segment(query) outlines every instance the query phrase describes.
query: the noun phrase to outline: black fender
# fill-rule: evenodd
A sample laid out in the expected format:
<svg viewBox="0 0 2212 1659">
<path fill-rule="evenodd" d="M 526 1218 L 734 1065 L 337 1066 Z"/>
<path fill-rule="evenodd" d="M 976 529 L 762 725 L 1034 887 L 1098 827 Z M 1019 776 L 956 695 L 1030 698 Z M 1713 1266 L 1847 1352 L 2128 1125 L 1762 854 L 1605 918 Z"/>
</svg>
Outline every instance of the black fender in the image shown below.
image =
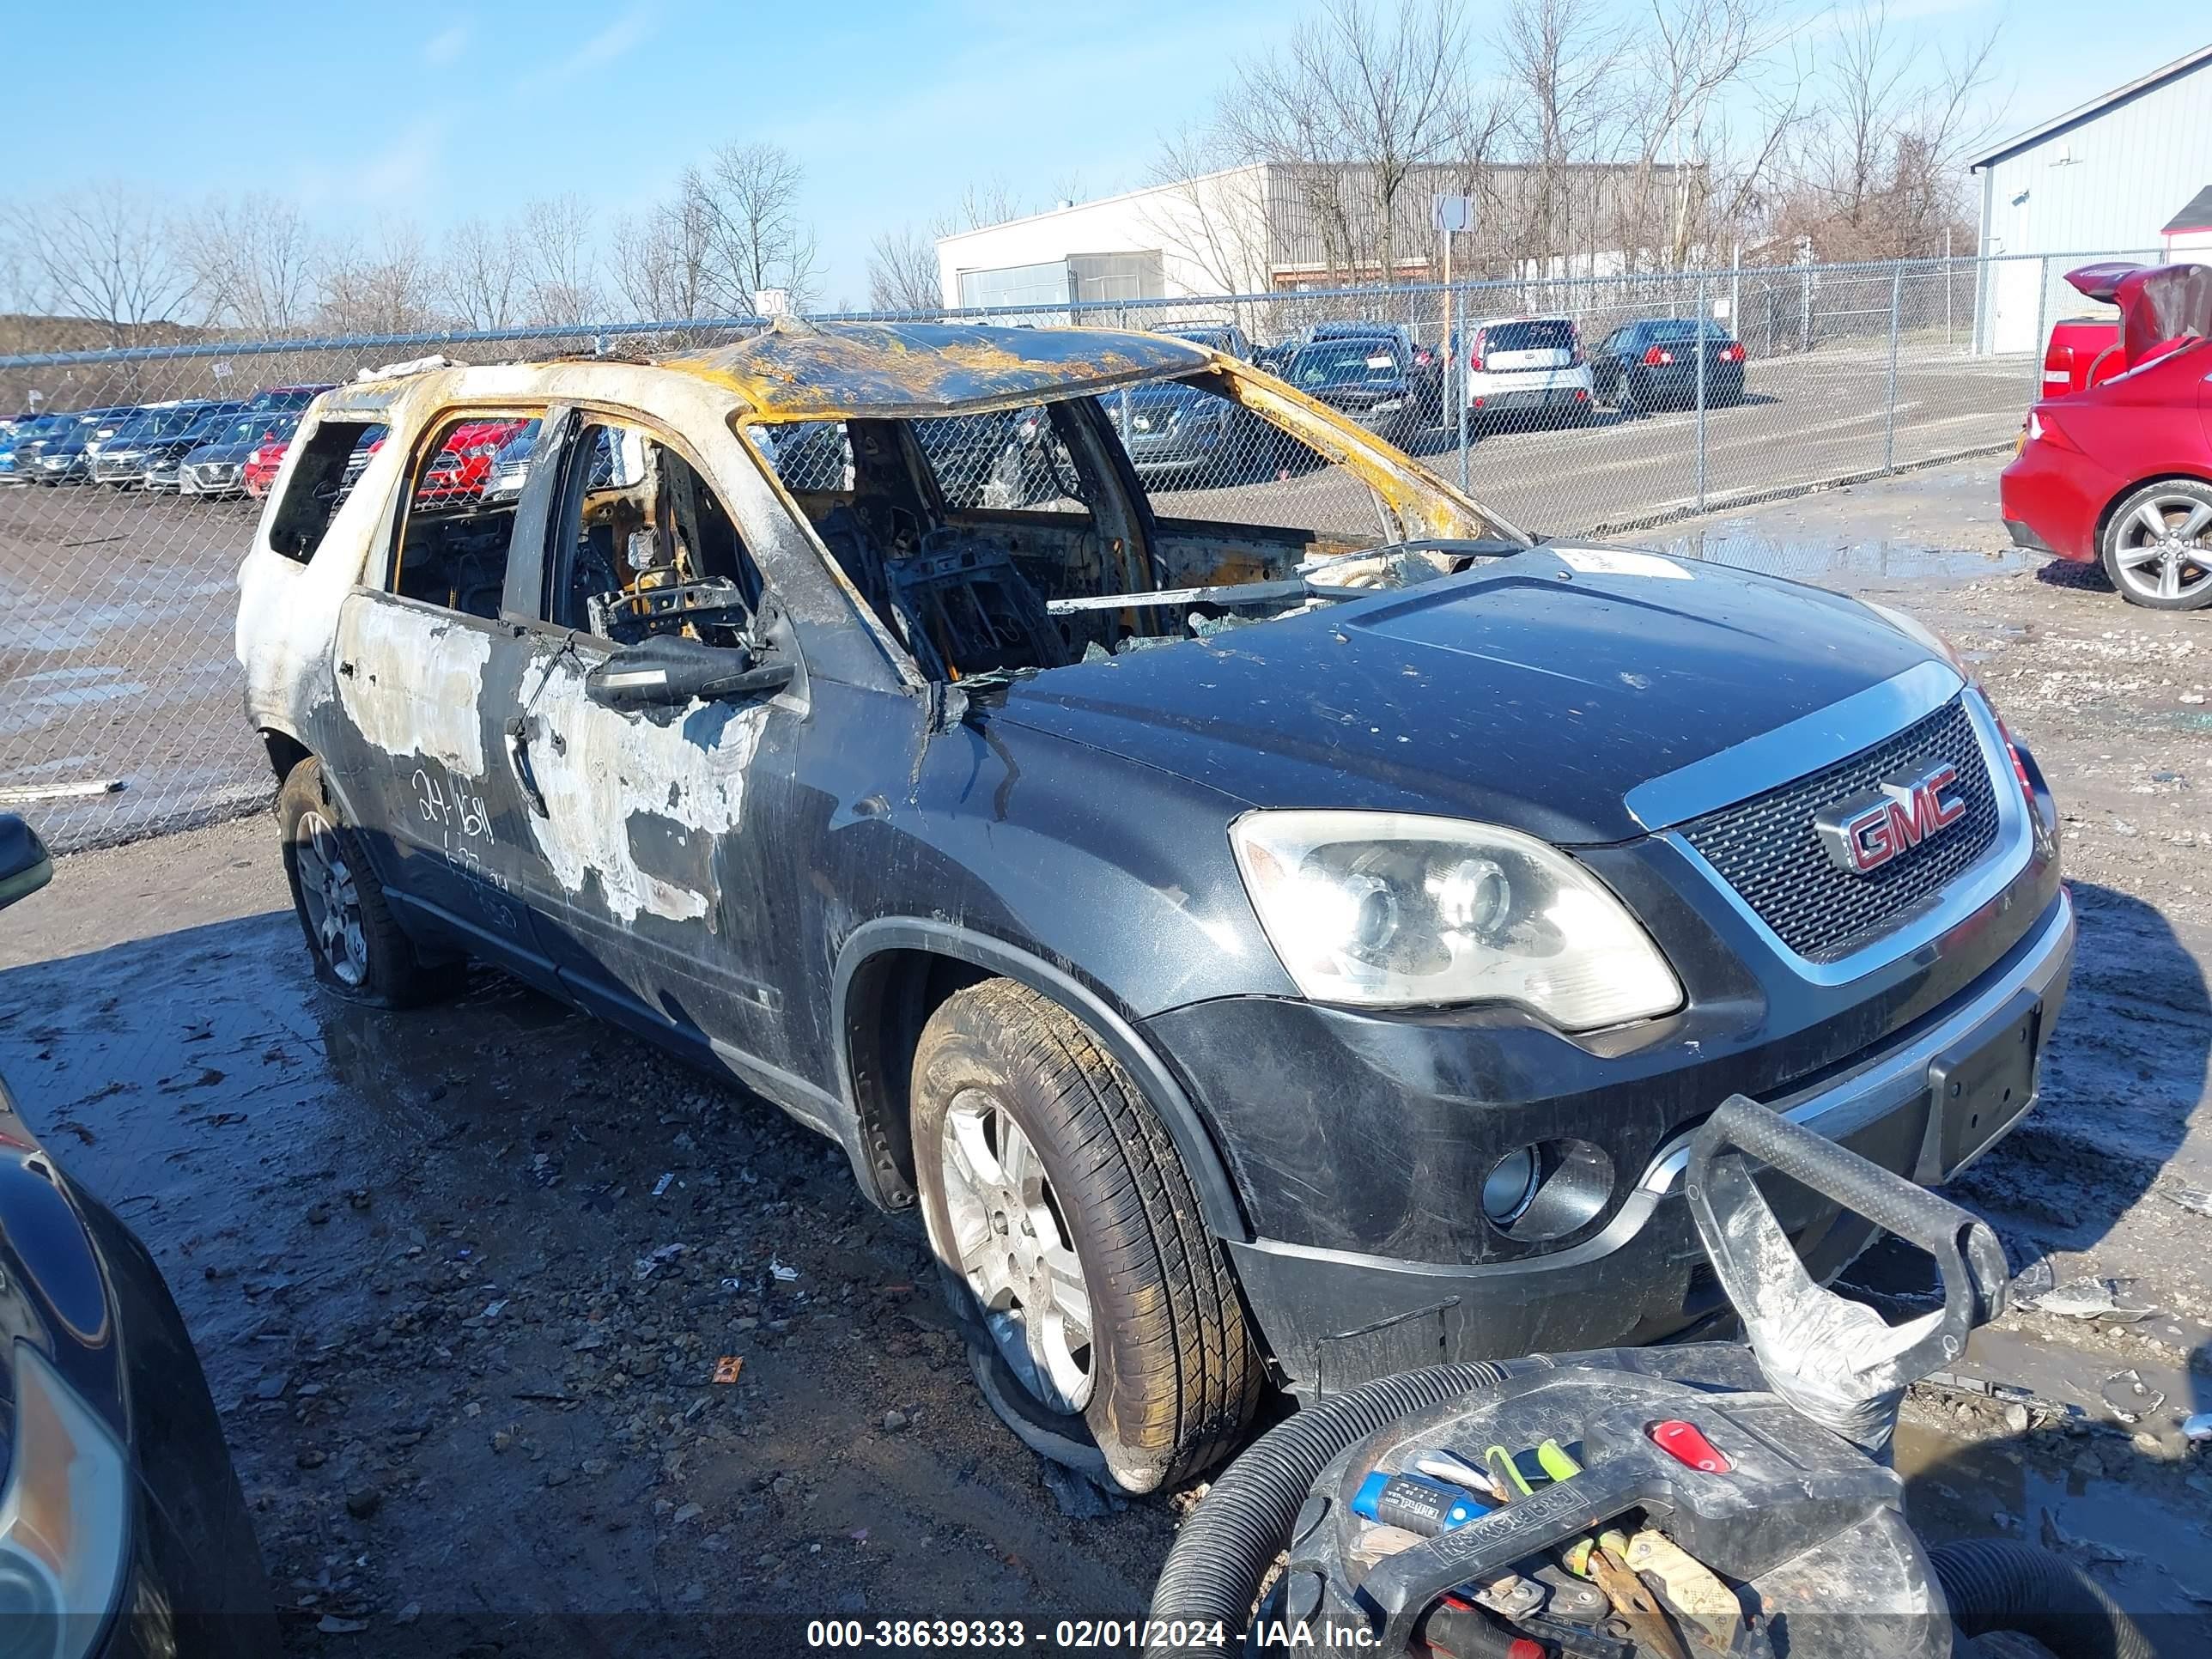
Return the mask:
<svg viewBox="0 0 2212 1659">
<path fill-rule="evenodd" d="M 1176 1074 L 1123 1016 L 1084 981 L 1022 946 L 948 921 L 915 917 L 884 917 L 864 923 L 847 937 L 838 951 L 831 984 L 831 1018 L 839 1093 L 851 1115 L 852 1133 L 845 1139 L 858 1182 L 873 1201 L 882 1202 L 878 1180 L 864 1146 L 848 1025 L 848 999 L 853 981 L 867 959 L 889 951 L 918 951 L 951 957 L 1026 985 L 1083 1019 L 1139 1087 L 1174 1140 L 1210 1231 L 1222 1239 L 1243 1241 L 1253 1237 L 1221 1158 L 1195 1107 Z"/>
</svg>

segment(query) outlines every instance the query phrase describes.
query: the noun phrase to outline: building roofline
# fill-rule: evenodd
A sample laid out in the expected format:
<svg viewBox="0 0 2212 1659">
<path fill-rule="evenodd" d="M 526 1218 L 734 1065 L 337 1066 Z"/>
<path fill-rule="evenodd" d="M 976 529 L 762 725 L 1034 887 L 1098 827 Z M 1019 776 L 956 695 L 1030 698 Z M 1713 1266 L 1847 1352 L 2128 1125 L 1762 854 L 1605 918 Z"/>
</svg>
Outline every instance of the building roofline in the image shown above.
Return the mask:
<svg viewBox="0 0 2212 1659">
<path fill-rule="evenodd" d="M 1111 195 L 951 233 L 933 239 L 938 248 L 969 237 L 1038 222 L 1143 197 L 1184 189 L 1246 172 L 1263 175 L 1273 169 L 1349 167 L 1364 164 L 1322 161 L 1262 161 L 1237 164 L 1181 179 L 1146 185 Z M 1571 162 L 1565 164 L 1569 172 L 1595 170 L 1629 172 L 1638 165 L 1632 162 Z M 1650 169 L 1656 174 L 1708 171 L 1708 162 L 1654 162 Z M 1526 162 L 1481 162 L 1484 171 L 1503 173 L 1534 171 L 1543 164 Z M 1424 164 L 1444 171 L 1448 163 Z"/>
<path fill-rule="evenodd" d="M 1250 162 L 1219 168 L 1187 179 L 1146 185 L 1105 197 L 1059 207 L 948 234 L 933 239 L 939 247 L 967 237 L 1062 216 L 1142 197 L 1184 188 L 1241 173 L 1262 170 L 1267 163 Z"/>
<path fill-rule="evenodd" d="M 2066 131 L 2115 106 L 2148 92 L 2166 82 L 2212 63 L 2212 45 L 2208 45 L 2009 139 L 1970 161 L 1969 172 L 1978 172 L 2028 147 Z"/>
</svg>

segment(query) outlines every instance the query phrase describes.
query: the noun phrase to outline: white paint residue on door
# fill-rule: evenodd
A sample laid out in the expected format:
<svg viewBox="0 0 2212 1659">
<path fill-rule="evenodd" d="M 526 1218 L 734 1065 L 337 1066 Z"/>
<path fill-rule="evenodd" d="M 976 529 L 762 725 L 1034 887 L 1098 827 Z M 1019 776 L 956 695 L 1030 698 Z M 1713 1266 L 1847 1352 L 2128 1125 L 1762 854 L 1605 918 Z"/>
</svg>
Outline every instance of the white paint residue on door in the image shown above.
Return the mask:
<svg viewBox="0 0 2212 1659">
<path fill-rule="evenodd" d="M 593 706 L 584 696 L 585 669 L 572 655 L 558 654 L 534 662 L 522 677 L 521 702 L 538 723 L 527 752 L 531 769 L 547 807 L 545 816 L 529 815 L 531 831 L 564 890 L 577 894 L 594 875 L 611 915 L 626 922 L 646 912 L 672 920 L 715 919 L 715 895 L 676 884 L 640 866 L 631 841 L 632 816 L 644 813 L 675 823 L 684 836 L 714 836 L 734 830 L 740 822 L 745 777 L 769 714 L 764 705 L 735 710 L 710 749 L 687 735 L 681 717 L 664 725 Z"/>
</svg>

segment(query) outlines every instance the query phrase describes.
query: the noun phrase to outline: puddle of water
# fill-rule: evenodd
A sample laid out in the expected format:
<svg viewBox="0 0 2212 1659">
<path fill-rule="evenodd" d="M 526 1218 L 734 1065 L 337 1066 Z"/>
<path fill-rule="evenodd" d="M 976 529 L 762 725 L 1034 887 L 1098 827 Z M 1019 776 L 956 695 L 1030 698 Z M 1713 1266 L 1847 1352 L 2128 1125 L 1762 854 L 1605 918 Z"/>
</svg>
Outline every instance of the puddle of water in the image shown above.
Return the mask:
<svg viewBox="0 0 2212 1659">
<path fill-rule="evenodd" d="M 2207 1499 L 2171 1480 L 2129 1479 L 2130 1464 L 2145 1461 L 2122 1434 L 2083 1437 L 2049 1429 L 1995 1439 L 1964 1439 L 1932 1426 L 1927 1413 L 1910 1410 L 1894 1437 L 1895 1467 L 1907 1480 L 1908 1511 L 1917 1529 L 1929 1543 L 2004 1536 L 2052 1548 L 2086 1565 L 2130 1613 L 2147 1622 L 2146 1633 L 2161 1655 L 2212 1652 L 2212 1553 L 2205 1540 Z"/>
<path fill-rule="evenodd" d="M 1665 550 L 1674 554 L 1822 586 L 1889 581 L 1947 585 L 2035 568 L 2043 556 L 2015 549 L 1981 553 L 1889 539 L 1842 542 L 1769 536 L 1739 521 L 1693 530 L 1669 540 Z"/>
</svg>

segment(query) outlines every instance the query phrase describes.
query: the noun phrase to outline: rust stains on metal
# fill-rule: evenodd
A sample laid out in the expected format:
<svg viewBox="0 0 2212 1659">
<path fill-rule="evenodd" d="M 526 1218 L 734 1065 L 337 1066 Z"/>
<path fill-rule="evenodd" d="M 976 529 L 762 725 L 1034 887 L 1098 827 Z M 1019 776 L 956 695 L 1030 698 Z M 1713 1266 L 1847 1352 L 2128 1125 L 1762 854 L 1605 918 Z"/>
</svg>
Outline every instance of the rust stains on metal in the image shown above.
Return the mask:
<svg viewBox="0 0 2212 1659">
<path fill-rule="evenodd" d="M 943 324 L 810 324 L 784 319 L 758 336 L 733 346 L 663 358 L 660 366 L 726 387 L 769 420 L 833 419 L 852 416 L 923 416 L 1009 407 L 1205 368 L 1209 355 L 1186 342 L 1142 333 L 1089 329 L 1018 329 Z"/>
</svg>

